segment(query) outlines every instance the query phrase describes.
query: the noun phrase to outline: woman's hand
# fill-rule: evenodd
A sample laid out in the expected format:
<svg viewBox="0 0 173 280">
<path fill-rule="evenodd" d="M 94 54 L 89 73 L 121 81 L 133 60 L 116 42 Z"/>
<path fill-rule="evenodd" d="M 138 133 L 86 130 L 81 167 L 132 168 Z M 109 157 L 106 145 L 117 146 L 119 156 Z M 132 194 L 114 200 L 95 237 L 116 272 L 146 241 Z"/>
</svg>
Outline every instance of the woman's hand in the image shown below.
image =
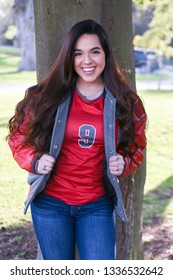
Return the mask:
<svg viewBox="0 0 173 280">
<path fill-rule="evenodd" d="M 109 167 L 110 173 L 114 175 L 119 176 L 123 173 L 125 163 L 123 157 L 121 155 L 117 154 L 114 156 L 110 157 L 109 162 Z"/>
<path fill-rule="evenodd" d="M 46 174 L 50 173 L 55 163 L 55 158 L 47 154 L 43 154 L 45 155 L 42 155 L 38 162 L 38 165 L 37 170 L 39 174 Z"/>
</svg>

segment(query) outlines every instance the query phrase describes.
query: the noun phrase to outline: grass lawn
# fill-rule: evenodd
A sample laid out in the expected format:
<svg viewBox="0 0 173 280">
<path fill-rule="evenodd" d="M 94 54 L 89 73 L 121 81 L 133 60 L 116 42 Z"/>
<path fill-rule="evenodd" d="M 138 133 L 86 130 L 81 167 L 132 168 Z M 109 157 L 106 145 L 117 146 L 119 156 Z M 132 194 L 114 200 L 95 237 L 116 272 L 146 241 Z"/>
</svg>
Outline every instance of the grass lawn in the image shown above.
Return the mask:
<svg viewBox="0 0 173 280">
<path fill-rule="evenodd" d="M 10 226 L 21 226 L 25 220 L 30 219 L 29 215 L 25 216 L 23 214 L 23 204 L 27 194 L 28 188 L 26 181 L 27 173 L 19 168 L 14 160 L 13 160 L 11 152 L 5 139 L 7 132 L 7 122 L 14 112 L 15 104 L 22 98 L 24 93 L 19 91 L 17 88 L 10 87 L 0 92 L 0 99 L 1 97 L 0 110 L 1 114 L 0 121 L 0 152 L 1 156 L 0 167 L 0 171 L 1 175 L 0 180 L 0 225 L 5 227 Z"/>
<path fill-rule="evenodd" d="M 167 74 L 163 74 L 147 73 L 136 73 L 136 79 L 140 81 L 147 81 L 145 80 L 154 81 L 161 80 L 165 80 L 169 79 L 169 76 Z"/>
<path fill-rule="evenodd" d="M 159 91 L 143 91 L 139 93 L 143 100 L 145 105 L 149 120 L 147 132 L 148 141 L 147 164 L 147 176 L 145 188 L 144 207 L 144 222 L 150 225 L 152 216 L 157 216 L 160 220 L 169 218 L 173 220 L 173 163 L 173 150 L 172 146 L 173 132 L 173 111 L 172 107 L 173 101 L 173 92 Z M 23 216 L 23 204 L 26 198 L 28 190 L 28 186 L 26 182 L 27 177 L 27 173 L 19 168 L 13 159 L 5 138 L 7 134 L 7 122 L 14 112 L 15 105 L 24 96 L 24 91 L 19 88 L 16 84 L 26 83 L 35 84 L 35 72 L 17 73 L 17 65 L 19 62 L 19 57 L 15 54 L 0 53 L 0 62 L 2 66 L 0 72 L 0 96 L 1 100 L 0 105 L 0 155 L 1 153 L 0 170 L 1 174 L 0 181 L 0 227 L 15 227 L 23 225 L 25 222 L 30 221 L 30 214 Z M 9 84 L 9 88 L 4 87 L 2 91 L 2 85 L 6 85 Z"/>
<path fill-rule="evenodd" d="M 143 100 L 147 111 L 148 117 L 148 121 L 147 136 L 148 140 L 147 157 L 147 175 L 145 188 L 144 207 L 144 221 L 146 224 L 151 223 L 152 215 L 161 220 L 169 218 L 173 220 L 173 151 L 172 147 L 173 131 L 173 112 L 172 108 L 173 100 L 173 92 L 169 91 L 144 91 L 139 93 Z"/>
<path fill-rule="evenodd" d="M 26 183 L 27 173 L 23 170 L 19 169 L 15 161 L 13 160 L 11 152 L 5 139 L 8 132 L 7 129 L 7 125 L 9 118 L 13 115 L 16 103 L 23 98 L 24 92 L 26 90 L 21 90 L 20 84 L 30 84 L 32 85 L 36 83 L 36 75 L 35 71 L 27 72 L 18 72 L 17 69 L 20 60 L 19 56 L 19 52 L 17 50 L 5 49 L 0 48 L 0 96 L 1 100 L 0 105 L 0 152 L 1 156 L 0 165 L 0 171 L 1 175 L 0 180 L 0 227 L 20 227 L 25 222 L 30 220 L 30 216 L 28 213 L 25 217 L 23 214 L 23 204 L 28 192 L 28 187 Z"/>
<path fill-rule="evenodd" d="M 33 81 L 36 81 L 36 72 L 34 71 L 28 71 L 18 72 L 17 69 L 18 65 L 20 61 L 19 52 L 18 50 L 6 49 L 0 47 L 0 83 L 12 84 L 13 83 L 17 84 L 24 83 L 33 83 Z"/>
</svg>

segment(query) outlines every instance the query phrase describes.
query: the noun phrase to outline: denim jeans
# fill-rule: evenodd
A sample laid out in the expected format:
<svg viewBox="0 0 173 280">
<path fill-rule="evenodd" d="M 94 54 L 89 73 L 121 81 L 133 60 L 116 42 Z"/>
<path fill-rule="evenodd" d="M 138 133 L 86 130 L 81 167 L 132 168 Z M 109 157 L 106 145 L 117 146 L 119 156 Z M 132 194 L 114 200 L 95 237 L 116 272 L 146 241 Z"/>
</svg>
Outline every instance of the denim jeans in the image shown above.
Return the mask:
<svg viewBox="0 0 173 280">
<path fill-rule="evenodd" d="M 106 196 L 101 197 L 97 201 L 80 206 L 67 204 L 60 200 L 41 193 L 34 200 L 31 205 L 31 213 L 36 235 L 40 246 L 43 257 L 43 259 L 52 260 L 71 260 L 75 259 L 75 243 L 77 246 L 81 260 L 111 260 L 115 259 L 116 252 L 115 247 L 115 218 L 113 202 Z"/>
</svg>

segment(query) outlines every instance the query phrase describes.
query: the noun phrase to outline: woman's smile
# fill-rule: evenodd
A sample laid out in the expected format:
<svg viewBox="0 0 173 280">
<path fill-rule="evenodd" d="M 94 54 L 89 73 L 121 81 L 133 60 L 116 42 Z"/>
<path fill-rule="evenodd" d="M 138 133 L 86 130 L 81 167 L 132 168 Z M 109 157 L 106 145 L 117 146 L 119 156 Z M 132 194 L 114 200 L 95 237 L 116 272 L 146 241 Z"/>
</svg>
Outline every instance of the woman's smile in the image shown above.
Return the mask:
<svg viewBox="0 0 173 280">
<path fill-rule="evenodd" d="M 89 73 L 93 73 L 96 68 L 97 67 L 92 67 L 86 68 L 87 67 L 83 68 L 82 68 L 84 73 L 91 74 Z"/>
</svg>

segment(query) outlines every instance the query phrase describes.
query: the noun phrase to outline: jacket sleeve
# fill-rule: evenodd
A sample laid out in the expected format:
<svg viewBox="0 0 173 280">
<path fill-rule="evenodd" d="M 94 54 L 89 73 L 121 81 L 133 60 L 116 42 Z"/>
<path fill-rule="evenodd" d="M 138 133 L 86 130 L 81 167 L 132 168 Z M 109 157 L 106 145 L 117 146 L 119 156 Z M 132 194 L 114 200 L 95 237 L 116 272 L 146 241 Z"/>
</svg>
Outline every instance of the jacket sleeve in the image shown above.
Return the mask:
<svg viewBox="0 0 173 280">
<path fill-rule="evenodd" d="M 134 127 L 134 132 L 135 130 L 134 137 L 134 141 L 137 145 L 137 149 L 135 145 L 136 144 L 129 144 L 129 151 L 133 153 L 134 152 L 132 159 L 128 156 L 124 156 L 125 165 L 124 170 L 121 176 L 126 176 L 135 173 L 141 164 L 143 160 L 143 151 L 146 146 L 147 142 L 145 133 L 146 123 L 146 114 L 141 101 L 139 99 L 135 102 L 134 111 L 133 109 Z M 117 152 L 123 156 L 123 152 L 117 150 Z"/>
<path fill-rule="evenodd" d="M 13 156 L 13 157 L 20 167 L 25 170 L 32 173 L 35 173 L 34 166 L 35 168 L 36 160 L 33 146 L 28 146 L 23 144 L 24 134 L 21 132 L 26 128 L 27 118 L 28 117 L 26 117 L 19 129 L 12 134 L 8 141 L 8 144 L 12 152 Z"/>
</svg>

